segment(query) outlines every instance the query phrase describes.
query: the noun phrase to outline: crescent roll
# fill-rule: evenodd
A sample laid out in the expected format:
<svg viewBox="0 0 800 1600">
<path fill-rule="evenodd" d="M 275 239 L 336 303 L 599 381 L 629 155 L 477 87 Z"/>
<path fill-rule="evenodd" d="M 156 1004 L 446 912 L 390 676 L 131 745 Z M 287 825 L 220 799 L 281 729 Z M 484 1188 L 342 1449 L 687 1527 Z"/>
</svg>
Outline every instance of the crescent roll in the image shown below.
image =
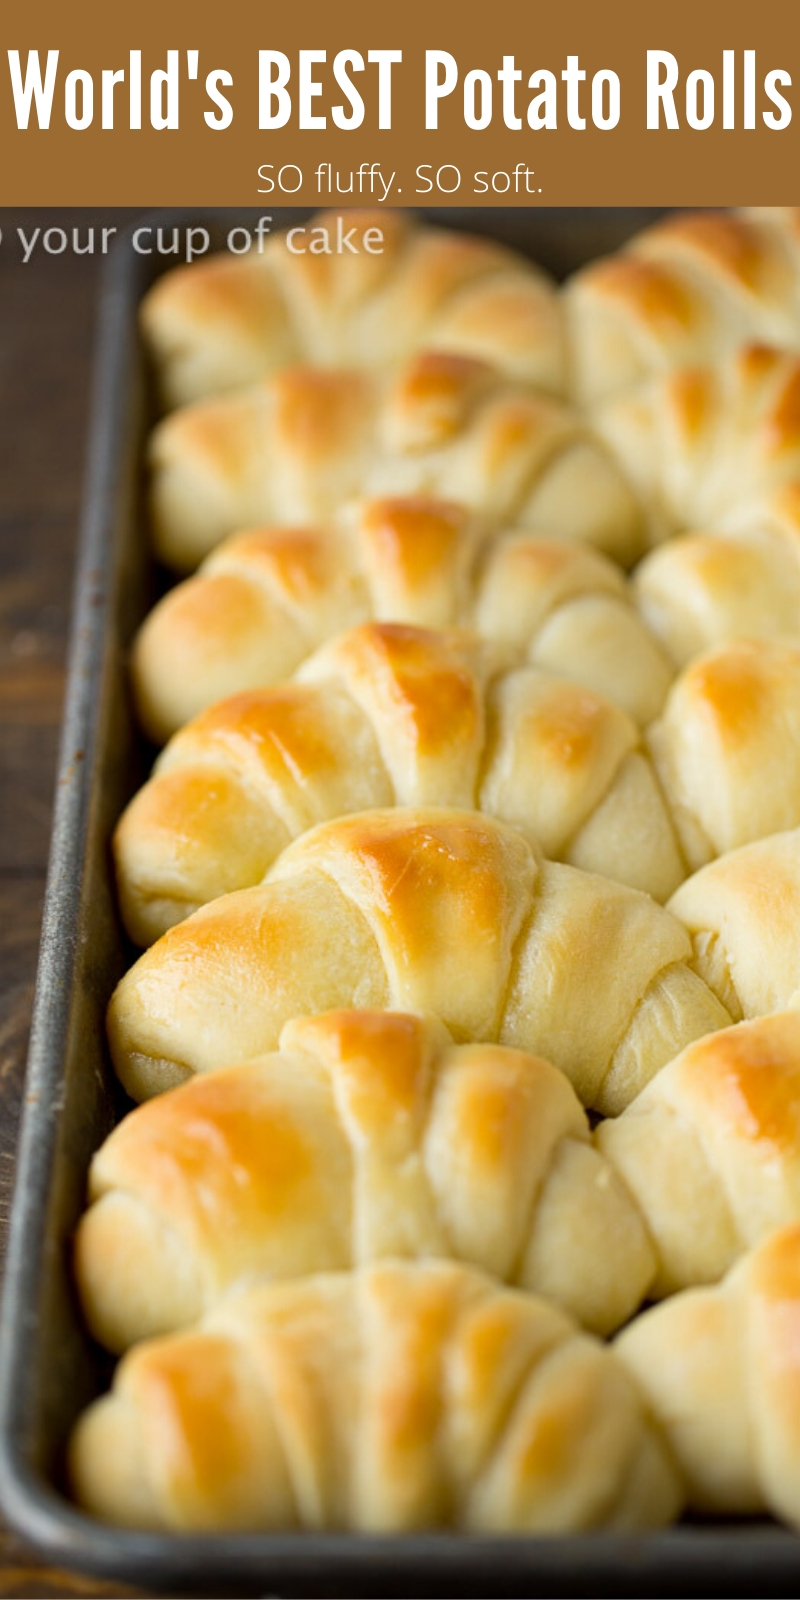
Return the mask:
<svg viewBox="0 0 800 1600">
<path fill-rule="evenodd" d="M 399 210 L 322 212 L 302 228 L 278 232 L 242 256 L 219 254 L 163 274 L 142 301 L 141 320 L 167 405 L 175 406 L 247 384 L 296 362 L 387 370 L 425 345 L 490 361 L 514 377 L 556 394 L 564 388 L 565 372 L 561 302 L 554 285 L 532 261 L 494 240 L 421 223 Z"/>
<path fill-rule="evenodd" d="M 541 1058 L 495 1045 L 453 1045 L 441 1024 L 408 1014 L 350 1011 L 291 1021 L 282 1030 L 279 1052 L 199 1077 L 137 1109 L 116 1128 L 92 1160 L 88 1208 L 77 1231 L 77 1279 L 90 1330 L 113 1350 L 194 1321 L 234 1283 L 259 1272 L 275 1279 L 359 1266 L 384 1257 L 454 1257 L 555 1301 L 595 1332 L 608 1333 L 625 1322 L 641 1301 L 655 1270 L 653 1251 L 628 1190 L 591 1143 L 587 1117 L 565 1076 Z"/>
<path fill-rule="evenodd" d="M 529 666 L 503 670 L 507 654 L 469 633 L 437 633 L 396 624 L 368 624 L 342 635 L 307 661 L 297 682 L 237 696 L 209 709 L 175 736 L 157 761 L 154 775 L 129 805 L 115 833 L 115 856 L 122 914 L 134 942 L 146 945 L 191 911 L 220 894 L 259 883 L 283 846 L 316 823 L 351 812 L 393 804 L 473 807 L 531 831 L 547 856 L 596 870 L 666 900 L 688 872 L 659 782 L 634 723 L 622 710 L 593 693 Z"/>
<path fill-rule="evenodd" d="M 513 532 L 486 543 L 485 533 L 461 506 L 420 496 L 374 499 L 358 506 L 343 529 L 264 529 L 235 536 L 221 544 L 196 575 L 167 594 L 148 616 L 133 646 L 133 679 L 138 713 L 149 736 L 161 743 L 193 716 L 226 695 L 280 681 L 293 673 L 314 649 L 352 625 L 371 619 L 441 628 L 468 627 L 539 664 L 607 696 L 643 724 L 658 715 L 675 669 L 635 608 L 630 589 L 617 565 L 586 547 Z"/>
<path fill-rule="evenodd" d="M 115 833 L 115 856 L 122 914 L 133 941 L 146 945 L 206 901 L 261 881 L 280 848 L 316 823 L 373 806 L 430 804 L 473 807 L 531 832 L 547 857 L 597 872 L 666 900 L 691 871 L 746 842 L 800 822 L 800 645 L 739 641 L 699 659 L 674 683 L 661 717 L 642 738 L 631 718 L 602 697 L 529 666 L 504 667 L 504 653 L 465 633 L 437 633 L 395 624 L 367 624 L 341 636 L 308 660 L 295 683 L 234 697 L 211 708 L 177 734 L 157 761 L 154 775 L 128 806 Z"/>
<path fill-rule="evenodd" d="M 693 945 L 693 966 L 726 1007 L 735 1022 L 794 1006 L 800 986 L 800 828 L 770 836 L 727 854 L 698 871 L 678 889 L 667 907 L 686 927 Z"/>
<path fill-rule="evenodd" d="M 658 1527 L 672 1521 L 683 1501 L 679 1479 L 622 1363 L 554 1307 L 460 1265 L 392 1263 L 277 1285 L 256 1285 L 222 1303 L 192 1331 L 139 1345 L 121 1361 L 111 1392 L 80 1417 L 69 1445 L 72 1490 L 86 1511 L 114 1524 L 180 1532 L 341 1528 L 381 1534 L 444 1526 L 475 1532 L 551 1532 Z"/>
<path fill-rule="evenodd" d="M 685 861 L 695 869 L 752 841 L 800 825 L 800 637 L 795 641 L 738 640 L 711 651 L 694 661 L 674 682 L 660 718 L 647 730 L 647 745 Z"/>
<path fill-rule="evenodd" d="M 562 539 L 584 540 L 626 564 L 641 556 L 647 541 L 645 518 L 632 488 L 604 441 L 574 408 L 513 382 L 482 362 L 436 351 L 418 354 L 395 375 L 291 366 L 263 383 L 177 410 L 160 423 L 150 439 L 151 503 L 156 554 L 173 571 L 190 572 L 227 534 L 264 522 L 301 526 L 330 518 L 356 496 L 425 493 L 460 501 L 497 528 L 516 525 Z"/>
<path fill-rule="evenodd" d="M 723 532 L 692 533 L 669 540 L 647 556 L 637 569 L 633 581 L 637 602 L 645 620 L 677 665 L 683 665 L 709 647 L 740 637 L 772 638 L 800 636 L 800 481 L 789 484 L 758 509 L 737 518 L 724 518 Z"/>
<path fill-rule="evenodd" d="M 223 896 L 173 928 L 145 953 L 119 983 L 109 1007 L 109 1037 L 116 1070 L 132 1097 L 143 1100 L 193 1075 L 276 1048 L 282 1027 L 291 1017 L 345 1007 L 408 1010 L 435 1014 L 459 1041 L 497 1042 L 543 1055 L 568 1075 L 584 1104 L 612 1113 L 622 1108 L 663 1064 L 694 1038 L 730 1022 L 728 1013 L 703 980 L 690 970 L 691 944 L 685 929 L 650 897 L 570 866 L 542 862 L 529 837 L 475 812 L 400 808 L 367 812 L 311 829 L 279 856 L 263 885 Z"/>
<path fill-rule="evenodd" d="M 635 1198 L 658 1257 L 658 1273 L 649 1290 L 653 1298 L 721 1279 L 740 1255 L 780 1225 L 800 1219 L 800 1012 L 788 1011 L 745 1022 L 699 1039 L 663 1068 L 618 1118 L 599 1124 L 594 1141 Z"/>
<path fill-rule="evenodd" d="M 797 349 L 800 339 L 800 212 L 791 208 L 753 208 L 747 212 L 676 212 L 636 235 L 622 251 L 581 268 L 566 284 L 565 301 L 573 384 L 579 401 L 591 403 L 677 365 L 718 360 L 735 346 L 754 341 L 769 342 Z"/>
<path fill-rule="evenodd" d="M 800 1530 L 800 1225 L 796 1223 L 774 1233 L 738 1263 L 719 1286 L 682 1292 L 636 1319 L 619 1338 L 615 1348 L 637 1382 L 687 1484 L 690 1503 L 702 1511 L 751 1515 L 768 1512 Z"/>
<path fill-rule="evenodd" d="M 623 393 L 598 408 L 592 420 L 646 509 L 653 542 L 687 529 L 722 530 L 726 519 L 754 518 L 764 502 L 800 479 L 800 356 L 766 345 L 748 345 L 715 363 L 680 368 L 641 387 Z"/>
</svg>

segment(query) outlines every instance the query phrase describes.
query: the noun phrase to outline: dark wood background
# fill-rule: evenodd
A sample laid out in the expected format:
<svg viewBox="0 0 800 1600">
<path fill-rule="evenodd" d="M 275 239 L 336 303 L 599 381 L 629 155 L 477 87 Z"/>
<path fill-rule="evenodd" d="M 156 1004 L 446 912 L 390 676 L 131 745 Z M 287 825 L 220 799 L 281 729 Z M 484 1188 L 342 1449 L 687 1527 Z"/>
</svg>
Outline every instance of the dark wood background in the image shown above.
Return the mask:
<svg viewBox="0 0 800 1600">
<path fill-rule="evenodd" d="M 125 226 L 135 212 L 41 212 L 0 210 L 0 665 L 0 1252 L 4 1248 L 47 858 L 53 784 L 63 693 L 64 663 L 83 470 L 96 291 L 102 256 L 66 254 L 55 257 L 38 250 L 24 266 L 16 228 L 79 227 L 85 241 L 88 226 Z M 0 1597 L 132 1595 L 132 1590 L 44 1569 L 7 1531 L 0 1529 Z"/>
</svg>

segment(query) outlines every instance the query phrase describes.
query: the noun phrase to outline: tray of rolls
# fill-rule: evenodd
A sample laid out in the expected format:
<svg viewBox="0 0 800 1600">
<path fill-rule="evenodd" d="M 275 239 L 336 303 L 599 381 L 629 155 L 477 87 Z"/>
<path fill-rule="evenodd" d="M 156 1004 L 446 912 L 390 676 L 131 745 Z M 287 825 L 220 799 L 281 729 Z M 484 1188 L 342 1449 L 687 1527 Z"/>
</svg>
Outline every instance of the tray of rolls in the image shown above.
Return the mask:
<svg viewBox="0 0 800 1600">
<path fill-rule="evenodd" d="M 350 237 L 380 231 L 381 253 L 299 254 L 286 241 L 299 213 L 281 214 L 264 248 L 175 267 L 120 247 L 106 275 L 61 769 L 0 1338 L 0 1494 L 6 1515 L 53 1560 L 175 1594 L 792 1594 L 800 1575 L 800 211 L 349 213 Z"/>
</svg>

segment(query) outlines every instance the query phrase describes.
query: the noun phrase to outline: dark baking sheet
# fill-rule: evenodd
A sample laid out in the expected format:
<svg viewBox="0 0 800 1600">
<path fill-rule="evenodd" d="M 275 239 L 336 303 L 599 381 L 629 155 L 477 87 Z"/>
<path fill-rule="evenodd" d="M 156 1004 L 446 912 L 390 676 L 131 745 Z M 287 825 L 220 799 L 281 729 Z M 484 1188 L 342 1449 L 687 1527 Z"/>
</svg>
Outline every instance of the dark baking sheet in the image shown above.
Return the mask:
<svg viewBox="0 0 800 1600">
<path fill-rule="evenodd" d="M 399 1595 L 728 1596 L 796 1595 L 800 1589 L 800 1539 L 768 1523 L 685 1524 L 656 1536 L 479 1539 L 449 1534 L 387 1538 L 301 1534 L 209 1537 L 131 1534 L 98 1525 L 68 1504 L 61 1481 L 63 1444 L 76 1414 L 109 1381 L 111 1364 L 84 1333 L 70 1278 L 70 1240 L 83 1203 L 89 1157 L 127 1105 L 107 1062 L 103 1016 L 112 987 L 135 953 L 126 944 L 115 909 L 109 836 L 123 805 L 145 776 L 151 754 L 136 734 L 126 688 L 126 655 L 133 633 L 161 584 L 148 552 L 141 479 L 142 444 L 154 412 L 136 329 L 137 303 L 157 273 L 175 258 L 137 255 L 124 239 L 108 261 L 101 301 L 92 423 L 65 718 L 18 1169 L 0 1328 L 0 1499 L 9 1521 L 51 1561 L 173 1594 Z M 559 275 L 620 243 L 656 213 L 637 210 L 448 210 L 425 212 L 430 219 L 492 233 L 527 251 Z M 203 223 L 217 232 L 260 215 L 169 213 L 155 219 L 164 227 Z M 308 213 L 273 211 L 275 228 Z"/>
</svg>

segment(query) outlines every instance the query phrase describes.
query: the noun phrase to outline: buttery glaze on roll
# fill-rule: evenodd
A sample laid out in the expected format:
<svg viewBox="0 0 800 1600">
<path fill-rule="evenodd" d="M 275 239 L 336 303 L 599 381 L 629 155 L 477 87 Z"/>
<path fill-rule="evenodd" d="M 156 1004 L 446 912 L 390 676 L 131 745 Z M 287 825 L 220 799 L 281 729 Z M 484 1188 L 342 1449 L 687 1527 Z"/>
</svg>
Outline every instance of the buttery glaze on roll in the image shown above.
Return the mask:
<svg viewBox="0 0 800 1600">
<path fill-rule="evenodd" d="M 596 1333 L 608 1333 L 625 1321 L 642 1300 L 656 1266 L 645 1228 L 625 1187 L 591 1144 L 587 1117 L 565 1076 L 541 1058 L 495 1045 L 453 1045 L 441 1023 L 409 1014 L 347 1010 L 289 1022 L 282 1031 L 278 1053 L 203 1075 L 137 1109 L 114 1130 L 92 1161 L 88 1208 L 77 1231 L 76 1266 L 84 1309 L 92 1332 L 113 1350 L 194 1321 L 231 1285 L 258 1272 L 275 1279 L 354 1267 L 382 1257 L 452 1256 L 555 1301 Z"/>
<path fill-rule="evenodd" d="M 157 761 L 154 776 L 129 805 L 115 833 L 115 856 L 123 917 L 134 941 L 146 945 L 192 910 L 223 893 L 259 883 L 283 846 L 318 822 L 380 805 L 472 806 L 530 831 L 547 856 L 603 873 L 666 900 L 689 870 L 638 728 L 622 710 L 594 693 L 529 666 L 506 667 L 510 653 L 467 632 L 438 633 L 398 624 L 366 624 L 341 636 L 308 660 L 296 681 L 272 690 L 252 691 L 217 704 L 177 734 Z"/>
<path fill-rule="evenodd" d="M 700 658 L 674 683 L 662 715 L 644 737 L 619 708 L 592 692 L 531 667 L 505 665 L 509 654 L 467 633 L 439 633 L 393 624 L 368 624 L 347 633 L 309 659 L 294 683 L 225 700 L 182 729 L 160 756 L 152 779 L 130 803 L 114 838 L 123 919 L 133 940 L 145 946 L 194 909 L 221 894 L 259 883 L 283 846 L 318 822 L 373 806 L 427 804 L 472 806 L 530 832 L 547 857 L 602 874 L 665 900 L 693 870 L 731 849 L 800 821 L 800 645 L 739 641 Z"/>
<path fill-rule="evenodd" d="M 116 1069 L 133 1098 L 144 1099 L 193 1075 L 276 1048 L 283 1025 L 291 1017 L 347 1007 L 429 1012 L 441 1019 L 458 1041 L 497 1042 L 543 1055 L 569 1076 L 584 1103 L 605 1111 L 619 1111 L 662 1066 L 691 1040 L 731 1021 L 725 1008 L 687 964 L 693 951 L 685 928 L 648 896 L 570 866 L 544 862 L 524 833 L 476 813 L 442 809 L 402 808 L 367 812 L 313 828 L 281 853 L 262 886 L 223 896 L 172 929 L 144 954 L 118 985 L 109 1007 L 109 1036 Z"/>
</svg>

